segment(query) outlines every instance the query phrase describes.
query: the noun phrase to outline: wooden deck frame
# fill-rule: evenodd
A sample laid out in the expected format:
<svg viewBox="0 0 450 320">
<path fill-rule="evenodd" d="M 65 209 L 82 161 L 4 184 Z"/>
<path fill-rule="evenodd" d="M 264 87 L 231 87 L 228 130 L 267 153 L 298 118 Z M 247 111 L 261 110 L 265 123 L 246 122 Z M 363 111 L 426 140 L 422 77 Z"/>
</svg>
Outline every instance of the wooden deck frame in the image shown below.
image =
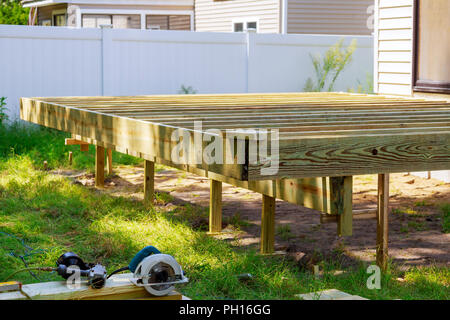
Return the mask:
<svg viewBox="0 0 450 320">
<path fill-rule="evenodd" d="M 97 145 L 96 147 L 95 160 L 95 186 L 98 187 L 104 187 L 105 167 L 105 148 L 101 146 Z"/>
<path fill-rule="evenodd" d="M 219 182 L 224 182 L 261 193 L 267 199 L 280 199 L 321 211 L 337 218 L 339 235 L 350 235 L 352 230 L 351 197 L 351 176 L 362 174 L 386 174 L 396 172 L 443 170 L 450 168 L 450 102 L 410 98 L 338 93 L 295 93 L 291 94 L 249 94 L 170 96 L 30 98 L 21 98 L 21 119 L 72 133 L 83 141 L 122 152 L 205 176 Z M 169 139 L 176 130 L 193 133 L 195 120 L 202 121 L 201 138 L 212 135 L 207 129 L 234 130 L 237 140 L 249 141 L 247 135 L 240 135 L 240 129 L 255 128 L 275 129 L 279 131 L 279 145 L 278 154 L 281 164 L 277 172 L 269 176 L 261 174 L 261 169 L 268 164 L 264 161 L 249 162 L 252 155 L 247 147 L 243 164 L 208 165 L 204 163 L 189 165 L 174 164 L 171 160 L 171 151 L 177 143 Z M 385 229 L 379 236 L 382 245 L 378 251 L 385 259 L 387 246 Z M 386 209 L 378 209 L 378 217 L 382 226 L 387 222 Z M 264 234 L 270 240 L 270 224 Z M 384 199 L 382 195 L 379 208 L 384 208 Z M 265 216 L 270 216 L 265 208 Z"/>
<path fill-rule="evenodd" d="M 382 270 L 386 270 L 388 261 L 388 224 L 389 202 L 389 174 L 378 174 L 378 198 L 377 221 L 376 260 L 377 264 Z"/>
<path fill-rule="evenodd" d="M 144 203 L 148 206 L 152 205 L 154 198 L 154 165 L 155 165 L 153 161 L 145 160 L 144 163 Z"/>
<path fill-rule="evenodd" d="M 275 232 L 275 208 L 276 198 L 265 195 L 262 195 L 262 206 L 261 227 L 261 231 L 260 250 L 261 254 L 270 254 L 274 252 Z"/>
<path fill-rule="evenodd" d="M 209 234 L 215 234 L 222 232 L 222 182 L 210 178 L 210 203 L 209 226 Z"/>
</svg>

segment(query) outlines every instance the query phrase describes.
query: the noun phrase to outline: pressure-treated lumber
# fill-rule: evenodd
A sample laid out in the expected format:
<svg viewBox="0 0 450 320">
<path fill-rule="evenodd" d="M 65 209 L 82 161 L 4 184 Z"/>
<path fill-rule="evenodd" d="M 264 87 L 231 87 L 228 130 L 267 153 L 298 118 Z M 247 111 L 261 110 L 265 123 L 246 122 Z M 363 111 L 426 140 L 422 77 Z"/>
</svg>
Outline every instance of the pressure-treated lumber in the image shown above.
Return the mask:
<svg viewBox="0 0 450 320">
<path fill-rule="evenodd" d="M 89 144 L 83 141 L 76 139 L 70 138 L 66 138 L 65 141 L 65 145 L 80 145 L 80 151 L 85 152 L 87 152 L 89 149 Z"/>
<path fill-rule="evenodd" d="M 386 270 L 388 259 L 388 222 L 389 200 L 389 174 L 378 174 L 378 197 L 377 220 L 377 229 L 376 252 L 376 260 L 377 264 L 382 270 Z"/>
<path fill-rule="evenodd" d="M 264 195 L 262 197 L 262 208 L 261 231 L 261 238 L 260 242 L 261 242 L 260 248 L 261 254 L 270 254 L 274 252 L 275 230 L 275 205 L 276 199 L 273 197 L 271 197 Z"/>
<path fill-rule="evenodd" d="M 66 281 L 58 281 L 30 284 L 22 286 L 22 290 L 33 300 L 128 300 L 132 299 L 143 300 L 181 300 L 182 296 L 178 292 L 173 292 L 166 296 L 160 297 L 156 297 L 149 294 L 144 287 L 138 287 L 129 280 L 134 276 L 130 273 L 114 275 L 106 281 L 105 287 L 101 289 L 93 289 L 88 286 L 86 281 L 82 281 L 78 287 L 68 287 Z M 25 300 L 30 299 L 19 291 L 0 293 L 0 300 Z"/>
<path fill-rule="evenodd" d="M 270 180 L 331 176 L 348 176 L 362 174 L 419 171 L 444 170 L 450 168 L 450 151 L 448 144 L 450 137 L 450 103 L 444 101 L 345 93 L 292 93 L 288 94 L 248 94 L 175 96 L 171 95 L 126 97 L 88 97 L 22 98 L 21 103 L 21 115 L 22 119 L 94 139 L 132 152 L 143 153 L 156 158 L 172 161 L 171 152 L 178 142 L 170 139 L 177 130 L 193 134 L 195 121 L 202 121 L 200 129 L 195 131 L 203 138 L 216 136 L 207 129 L 231 130 L 239 141 L 248 140 L 250 144 L 255 143 L 241 129 L 276 129 L 279 133 L 279 169 L 270 175 L 263 175 L 261 169 L 267 166 L 266 158 L 248 164 L 249 154 L 245 153 L 245 163 L 207 165 L 203 162 L 189 165 L 241 181 Z"/>
<path fill-rule="evenodd" d="M 113 174 L 112 161 L 112 150 L 111 148 L 107 148 L 106 150 L 107 154 L 107 161 L 106 165 L 107 167 L 107 171 L 108 175 L 112 175 Z"/>
<path fill-rule="evenodd" d="M 104 182 L 105 162 L 105 150 L 104 148 L 100 146 L 96 146 L 95 163 L 95 186 L 98 187 L 102 187 L 104 186 Z"/>
<path fill-rule="evenodd" d="M 154 163 L 153 161 L 145 160 L 144 163 L 144 203 L 148 206 L 152 204 L 153 203 L 154 195 Z"/>
<path fill-rule="evenodd" d="M 210 179 L 210 203 L 209 226 L 209 232 L 212 234 L 221 232 L 222 228 L 222 182 L 216 180 Z"/>
<path fill-rule="evenodd" d="M 84 145 L 89 144 L 85 142 L 77 139 L 70 138 L 66 138 L 65 141 L 65 145 Z"/>
<path fill-rule="evenodd" d="M 331 202 L 331 212 L 338 215 L 337 221 L 338 223 L 338 236 L 352 236 L 352 222 L 353 218 L 352 207 L 352 176 L 346 176 L 344 177 L 337 177 L 331 178 L 332 197 Z"/>
</svg>

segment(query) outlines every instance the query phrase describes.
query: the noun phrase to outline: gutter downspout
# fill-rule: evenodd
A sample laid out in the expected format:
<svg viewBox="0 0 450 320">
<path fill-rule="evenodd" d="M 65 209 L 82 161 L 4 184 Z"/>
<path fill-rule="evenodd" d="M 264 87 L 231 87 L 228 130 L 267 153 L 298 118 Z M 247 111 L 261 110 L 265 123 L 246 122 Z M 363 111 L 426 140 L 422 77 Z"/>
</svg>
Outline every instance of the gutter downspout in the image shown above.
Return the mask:
<svg viewBox="0 0 450 320">
<path fill-rule="evenodd" d="M 283 34 L 287 34 L 288 18 L 288 0 L 280 0 L 280 26 L 281 28 L 280 33 Z"/>
</svg>

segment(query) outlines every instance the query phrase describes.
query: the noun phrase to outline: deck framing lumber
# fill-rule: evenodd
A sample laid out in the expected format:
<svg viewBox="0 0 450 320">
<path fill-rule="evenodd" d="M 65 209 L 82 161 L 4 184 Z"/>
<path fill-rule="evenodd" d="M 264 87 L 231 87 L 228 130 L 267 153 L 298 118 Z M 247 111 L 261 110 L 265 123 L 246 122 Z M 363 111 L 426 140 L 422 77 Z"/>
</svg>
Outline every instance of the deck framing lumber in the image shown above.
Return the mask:
<svg viewBox="0 0 450 320">
<path fill-rule="evenodd" d="M 104 187 L 105 167 L 105 148 L 97 145 L 96 147 L 95 160 L 95 186 L 98 187 Z"/>
<path fill-rule="evenodd" d="M 153 203 L 154 197 L 154 169 L 155 163 L 152 161 L 148 160 L 144 160 L 144 204 L 150 207 Z"/>
<path fill-rule="evenodd" d="M 300 178 L 346 176 L 363 174 L 439 170 L 450 169 L 450 103 L 443 101 L 343 93 L 293 93 L 289 94 L 247 94 L 215 95 L 112 97 L 21 98 L 21 115 L 22 119 L 107 143 L 135 152 L 139 152 L 166 160 L 171 160 L 171 152 L 178 142 L 171 139 L 173 133 L 179 130 L 193 134 L 195 121 L 202 121 L 201 138 L 213 135 L 207 129 L 234 130 L 238 140 L 248 139 L 239 129 L 252 128 L 279 129 L 279 159 L 282 164 L 277 172 L 269 176 L 261 174 L 261 169 L 267 164 L 260 160 L 255 163 L 214 164 L 209 166 L 202 162 L 193 166 L 242 181 L 272 180 Z"/>
<path fill-rule="evenodd" d="M 106 151 L 107 160 L 106 165 L 108 175 L 112 175 L 113 173 L 112 155 L 112 150 L 111 148 L 107 148 Z"/>
<path fill-rule="evenodd" d="M 386 270 L 387 266 L 388 258 L 388 224 L 389 202 L 389 174 L 378 174 L 378 202 L 377 209 L 377 229 L 376 252 L 376 260 L 377 264 L 382 270 Z"/>
<path fill-rule="evenodd" d="M 104 147 L 201 175 L 215 181 L 211 193 L 214 210 L 213 223 L 217 225 L 218 189 L 223 182 L 261 193 L 263 197 L 261 249 L 263 253 L 273 252 L 275 200 L 280 199 L 329 214 L 324 220 L 336 219 L 339 235 L 350 235 L 352 231 L 352 175 L 379 174 L 379 201 L 377 213 L 377 264 L 386 266 L 387 247 L 388 173 L 440 170 L 450 169 L 450 102 L 415 98 L 343 93 L 270 93 L 268 94 L 170 95 L 123 97 L 73 97 L 21 98 L 21 119 L 71 133 L 73 138 L 85 142 L 80 146 L 87 149 L 90 143 L 96 145 L 96 185 L 102 185 L 104 165 Z M 237 142 L 246 147 L 240 163 L 208 164 L 202 156 L 199 163 L 180 164 L 173 160 L 172 152 L 179 142 L 173 139 L 174 134 L 182 132 L 192 141 L 200 141 L 204 148 L 211 139 L 224 137 L 226 133 L 233 133 Z M 258 149 L 253 148 L 256 142 L 245 129 L 268 129 L 277 132 L 279 149 L 260 157 L 257 153 L 261 150 L 261 143 L 257 142 Z M 264 175 L 261 170 L 267 167 L 269 162 L 279 158 L 279 168 L 270 175 Z M 235 149 L 225 148 L 224 160 Z M 190 146 L 189 153 L 200 154 Z M 202 121 L 200 130 L 195 121 Z M 236 155 L 230 159 L 240 159 Z"/>
<path fill-rule="evenodd" d="M 270 254 L 274 252 L 275 230 L 275 206 L 276 200 L 274 197 L 270 197 L 262 194 L 262 209 L 261 226 L 260 249 L 261 254 Z"/>
<path fill-rule="evenodd" d="M 222 230 L 222 182 L 210 178 L 210 198 L 209 231 L 210 234 L 220 233 Z"/>
</svg>

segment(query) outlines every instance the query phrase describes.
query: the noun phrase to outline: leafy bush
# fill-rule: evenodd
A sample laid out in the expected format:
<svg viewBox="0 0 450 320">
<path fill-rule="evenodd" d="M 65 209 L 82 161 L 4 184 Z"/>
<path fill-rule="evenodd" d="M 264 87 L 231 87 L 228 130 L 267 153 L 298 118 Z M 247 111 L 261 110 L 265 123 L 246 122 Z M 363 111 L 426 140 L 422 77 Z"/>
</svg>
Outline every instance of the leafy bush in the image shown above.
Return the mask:
<svg viewBox="0 0 450 320">
<path fill-rule="evenodd" d="M 357 89 L 352 88 L 348 89 L 348 92 L 355 93 L 359 93 L 372 94 L 374 93 L 374 89 L 373 74 L 369 73 L 366 73 L 366 76 L 365 83 L 362 83 L 358 78 L 357 82 L 358 84 L 356 88 Z"/>
<path fill-rule="evenodd" d="M 0 127 L 7 119 L 8 121 L 8 115 L 6 113 L 6 101 L 5 103 L 6 97 L 0 97 Z"/>
<path fill-rule="evenodd" d="M 352 40 L 351 44 L 347 48 L 343 48 L 344 39 L 340 39 L 337 43 L 327 50 L 324 56 L 319 53 L 315 55 L 311 55 L 311 58 L 315 73 L 315 79 L 309 78 L 308 79 L 303 91 L 310 92 L 333 91 L 334 85 L 337 79 L 346 66 L 351 62 L 353 54 L 356 48 L 356 39 Z"/>
<path fill-rule="evenodd" d="M 197 92 L 198 91 L 194 89 L 194 88 L 190 86 L 187 87 L 185 86 L 183 84 L 178 92 L 180 94 L 196 94 Z"/>
<path fill-rule="evenodd" d="M 19 0 L 0 0 L 0 24 L 23 25 L 27 25 L 28 22 L 29 8 L 23 8 L 21 5 Z"/>
</svg>

